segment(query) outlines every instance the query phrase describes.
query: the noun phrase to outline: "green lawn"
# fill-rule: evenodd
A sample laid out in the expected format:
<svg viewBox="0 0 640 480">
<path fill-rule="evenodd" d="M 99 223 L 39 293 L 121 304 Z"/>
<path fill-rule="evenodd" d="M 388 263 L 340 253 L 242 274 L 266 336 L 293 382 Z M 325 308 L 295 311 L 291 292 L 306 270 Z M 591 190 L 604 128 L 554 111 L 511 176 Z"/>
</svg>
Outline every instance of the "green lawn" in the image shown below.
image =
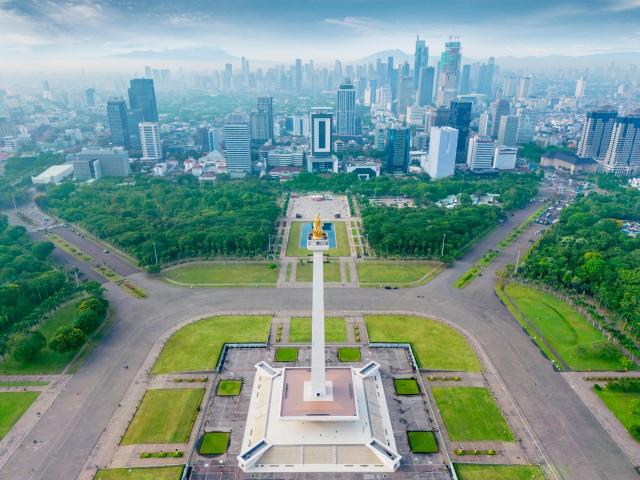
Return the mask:
<svg viewBox="0 0 640 480">
<path fill-rule="evenodd" d="M 0 392 L 0 440 L 10 431 L 13 426 L 20 418 L 37 398 L 39 394 L 38 392 Z"/>
<path fill-rule="evenodd" d="M 331 222 L 334 226 L 336 234 L 336 248 L 331 248 L 325 252 L 325 255 L 332 256 L 350 256 L 350 249 L 345 222 L 341 221 L 337 221 L 335 222 Z M 294 221 L 291 225 L 289 237 L 287 244 L 287 248 L 286 255 L 292 257 L 306 257 L 311 253 L 305 248 L 300 248 L 300 241 L 302 224 L 306 222 Z"/>
<path fill-rule="evenodd" d="M 512 283 L 505 286 L 504 291 L 537 329 L 550 345 L 563 359 L 571 369 L 579 371 L 598 370 L 606 371 L 623 370 L 622 355 L 618 349 L 612 349 L 613 353 L 603 352 L 599 347 L 608 344 L 605 337 L 589 323 L 587 319 L 581 315 L 563 301 L 554 296 L 533 288 Z"/>
<path fill-rule="evenodd" d="M 340 362 L 361 362 L 361 353 L 360 348 L 356 347 L 343 347 L 338 349 L 338 356 Z"/>
<path fill-rule="evenodd" d="M 25 387 L 40 386 L 44 386 L 48 385 L 49 381 L 0 381 L 0 387 Z"/>
<path fill-rule="evenodd" d="M 432 391 L 449 436 L 452 441 L 501 441 L 514 442 L 515 438 L 510 428 L 501 413 L 488 388 L 474 387 L 433 387 Z"/>
<path fill-rule="evenodd" d="M 60 373 L 73 358 L 76 352 L 58 353 L 51 350 L 45 346 L 36 356 L 33 360 L 26 362 L 16 360 L 10 356 L 6 356 L 0 363 L 0 374 L 17 375 L 48 374 Z M 75 311 L 79 300 L 70 303 L 56 310 L 42 325 L 39 329 L 48 342 L 52 339 L 56 331 L 60 326 L 73 324 L 75 321 Z"/>
<path fill-rule="evenodd" d="M 219 316 L 203 319 L 188 325 L 176 332 L 166 343 L 152 370 L 153 374 L 206 370 L 210 371 L 215 368 L 222 348 L 225 343 L 234 343 L 253 342 L 262 343 L 267 341 L 271 322 L 271 316 Z"/>
<path fill-rule="evenodd" d="M 411 343 L 419 368 L 438 370 L 467 371 L 477 372 L 481 371 L 481 365 L 476 355 L 462 334 L 441 322 L 421 317 L 409 316 L 377 315 L 366 315 L 365 319 L 370 342 L 386 342 Z"/>
<path fill-rule="evenodd" d="M 483 465 L 461 464 L 455 464 L 455 469 L 458 476 L 459 480 L 544 480 L 544 475 L 542 471 L 538 466 L 528 465 Z"/>
<path fill-rule="evenodd" d="M 416 453 L 437 453 L 439 449 L 434 433 L 431 431 L 408 431 L 407 433 L 411 452 Z"/>
<path fill-rule="evenodd" d="M 282 347 L 277 347 L 275 355 L 275 362 L 293 362 L 297 361 L 298 355 L 298 348 Z"/>
<path fill-rule="evenodd" d="M 416 380 L 412 378 L 408 379 L 394 379 L 394 385 L 396 394 L 401 395 L 420 395 L 420 389 Z"/>
<path fill-rule="evenodd" d="M 434 277 L 432 275 L 421 281 L 423 277 L 437 268 L 439 264 L 432 262 L 394 262 L 390 261 L 386 262 L 363 261 L 356 263 L 359 281 L 362 286 L 377 286 L 381 285 L 396 286 L 407 286 L 423 284 Z"/>
<path fill-rule="evenodd" d="M 230 439 L 230 432 L 206 432 L 199 447 L 199 453 L 207 455 L 223 454 L 226 453 Z"/>
<path fill-rule="evenodd" d="M 290 325 L 289 342 L 294 343 L 306 343 L 311 342 L 311 318 L 307 317 L 292 317 Z M 347 341 L 346 320 L 342 317 L 329 317 L 325 319 L 325 341 L 329 343 L 343 343 Z"/>
<path fill-rule="evenodd" d="M 313 264 L 306 261 L 302 263 L 298 263 L 296 270 L 296 281 L 301 282 L 312 282 L 313 278 Z M 332 262 L 328 263 L 324 263 L 324 282 L 341 282 L 340 264 L 336 262 Z"/>
<path fill-rule="evenodd" d="M 640 402 L 640 393 L 634 392 L 621 392 L 602 389 L 604 390 L 594 390 L 603 402 L 615 416 L 624 426 L 628 431 L 632 425 L 640 425 L 640 414 L 632 412 L 631 401 L 636 400 Z"/>
<path fill-rule="evenodd" d="M 180 480 L 183 469 L 182 465 L 177 466 L 155 467 L 127 468 L 101 469 L 94 475 L 94 480 Z"/>
<path fill-rule="evenodd" d="M 205 390 L 201 388 L 195 389 L 169 389 L 147 390 L 135 415 L 128 427 L 126 432 L 121 441 L 121 445 L 161 443 L 186 443 L 189 438 L 194 421 Z"/>
<path fill-rule="evenodd" d="M 184 284 L 219 286 L 242 285 L 252 286 L 256 284 L 265 284 L 276 285 L 278 277 L 278 268 L 269 268 L 269 263 L 198 263 L 194 264 L 188 264 L 165 271 L 163 275 L 167 280 Z"/>
<path fill-rule="evenodd" d="M 218 386 L 216 396 L 236 396 L 240 394 L 242 386 L 242 380 L 221 380 Z"/>
</svg>

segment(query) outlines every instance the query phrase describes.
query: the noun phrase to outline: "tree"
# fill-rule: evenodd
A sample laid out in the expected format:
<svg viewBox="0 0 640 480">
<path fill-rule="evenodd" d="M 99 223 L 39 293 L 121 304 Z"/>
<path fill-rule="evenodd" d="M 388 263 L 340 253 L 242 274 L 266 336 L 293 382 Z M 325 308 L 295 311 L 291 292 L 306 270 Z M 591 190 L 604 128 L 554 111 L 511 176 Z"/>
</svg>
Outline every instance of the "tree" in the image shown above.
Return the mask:
<svg viewBox="0 0 640 480">
<path fill-rule="evenodd" d="M 60 353 L 72 352 L 77 350 L 86 342 L 86 334 L 80 329 L 74 326 L 60 326 L 49 343 L 49 347 L 54 351 Z"/>
<path fill-rule="evenodd" d="M 12 357 L 17 360 L 22 362 L 33 360 L 46 344 L 45 337 L 38 331 L 31 331 L 27 332 L 19 332 L 13 336 L 10 343 L 11 353 Z"/>
<path fill-rule="evenodd" d="M 87 335 L 91 334 L 93 332 L 98 328 L 102 321 L 102 316 L 94 310 L 89 309 L 89 310 L 80 311 L 77 315 L 75 326 L 76 327 L 81 330 Z"/>
</svg>

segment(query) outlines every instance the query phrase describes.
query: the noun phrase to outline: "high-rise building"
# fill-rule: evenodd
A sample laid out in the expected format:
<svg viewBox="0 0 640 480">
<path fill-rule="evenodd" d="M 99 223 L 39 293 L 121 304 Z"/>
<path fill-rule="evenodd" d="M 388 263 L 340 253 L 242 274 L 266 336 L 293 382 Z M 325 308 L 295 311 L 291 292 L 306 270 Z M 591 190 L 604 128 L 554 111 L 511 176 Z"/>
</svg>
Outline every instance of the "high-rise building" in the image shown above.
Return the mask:
<svg viewBox="0 0 640 480">
<path fill-rule="evenodd" d="M 519 82 L 518 91 L 518 95 L 517 95 L 519 99 L 527 99 L 532 96 L 535 82 L 535 76 L 528 74 L 530 75 L 525 75 L 520 78 Z"/>
<path fill-rule="evenodd" d="M 85 103 L 87 108 L 95 108 L 96 106 L 96 98 L 95 94 L 96 92 L 94 88 L 89 88 L 85 90 Z"/>
<path fill-rule="evenodd" d="M 141 159 L 144 161 L 157 161 L 161 160 L 163 155 L 159 131 L 159 124 L 156 122 L 142 122 L 138 125 L 143 158 Z"/>
<path fill-rule="evenodd" d="M 517 159 L 518 148 L 508 146 L 500 145 L 495 148 L 493 168 L 500 170 L 511 170 L 515 168 Z"/>
<path fill-rule="evenodd" d="M 258 103 L 257 105 L 259 113 L 266 116 L 268 128 L 268 138 L 274 140 L 274 127 L 273 104 L 273 97 L 268 97 L 264 96 L 262 97 L 258 97 Z"/>
<path fill-rule="evenodd" d="M 461 101 L 453 100 L 450 104 L 449 126 L 458 130 L 457 147 L 458 157 L 458 161 L 463 161 L 466 159 L 467 147 L 467 143 L 471 120 L 472 102 L 466 101 Z"/>
<path fill-rule="evenodd" d="M 344 83 L 340 84 L 337 94 L 336 115 L 336 134 L 340 136 L 355 136 L 355 125 L 356 121 L 355 110 L 355 90 L 353 85 L 349 79 L 346 79 Z"/>
<path fill-rule="evenodd" d="M 119 147 L 111 149 L 83 149 L 77 153 L 68 155 L 66 159 L 74 165 L 74 176 L 77 181 L 84 181 L 106 177 L 123 177 L 130 174 L 130 164 L 127 151 Z"/>
<path fill-rule="evenodd" d="M 301 92 L 303 88 L 303 77 L 302 60 L 300 59 L 296 59 L 295 62 L 295 84 L 294 84 L 296 93 L 297 92 Z"/>
<path fill-rule="evenodd" d="M 131 110 L 137 110 L 141 111 L 143 120 L 145 122 L 158 122 L 158 113 L 154 85 L 154 81 L 150 79 L 132 79 L 130 82 L 130 87 L 128 91 L 129 97 L 129 102 Z"/>
<path fill-rule="evenodd" d="M 307 157 L 307 163 L 308 171 L 313 172 L 332 172 L 337 171 L 338 160 L 333 154 L 332 121 L 333 115 L 329 108 L 312 108 L 310 115 L 311 133 L 311 155 Z"/>
<path fill-rule="evenodd" d="M 396 109 L 396 113 L 399 115 L 405 113 L 408 106 L 410 106 L 413 102 L 413 82 L 412 77 L 401 77 L 398 91 Z"/>
<path fill-rule="evenodd" d="M 537 116 L 534 112 L 529 110 L 526 110 L 521 112 L 518 116 L 519 118 L 518 122 L 517 141 L 518 144 L 531 143 L 534 139 L 536 122 Z"/>
<path fill-rule="evenodd" d="M 635 116 L 620 117 L 616 119 L 612 129 L 611 138 L 607 152 L 602 162 L 603 171 L 620 175 L 635 175 L 640 173 L 640 115 L 633 115 Z"/>
<path fill-rule="evenodd" d="M 449 125 L 450 111 L 450 107 L 437 107 L 432 113 L 430 121 L 430 127 L 441 127 Z"/>
<path fill-rule="evenodd" d="M 519 78 L 514 75 L 509 75 L 505 77 L 503 87 L 502 95 L 506 98 L 512 98 L 516 96 L 518 92 L 519 82 Z"/>
<path fill-rule="evenodd" d="M 228 91 L 232 89 L 233 68 L 232 64 L 228 63 L 226 65 L 225 63 L 225 68 L 223 74 L 223 84 L 222 86 L 223 90 Z"/>
<path fill-rule="evenodd" d="M 489 137 L 476 135 L 470 138 L 467 159 L 467 164 L 471 170 L 487 170 L 493 168 L 494 140 Z"/>
<path fill-rule="evenodd" d="M 453 175 L 455 171 L 457 140 L 458 133 L 456 129 L 449 127 L 432 127 L 430 133 L 430 141 L 427 166 L 427 172 L 432 179 L 438 179 Z"/>
<path fill-rule="evenodd" d="M 139 125 L 143 120 L 142 116 L 142 112 L 139 110 L 130 110 L 127 112 L 128 124 L 129 132 L 131 140 L 131 151 L 135 151 L 137 153 L 141 153 L 141 145 Z"/>
<path fill-rule="evenodd" d="M 114 97 L 107 100 L 107 113 L 113 146 L 121 146 L 129 149 L 131 146 L 131 141 L 129 128 L 127 107 L 124 99 L 120 97 Z"/>
<path fill-rule="evenodd" d="M 379 151 L 385 150 L 386 144 L 386 127 L 383 125 L 377 125 L 375 128 L 375 149 Z"/>
<path fill-rule="evenodd" d="M 484 136 L 491 136 L 492 130 L 492 124 L 491 115 L 489 112 L 485 112 L 480 114 L 478 126 L 478 134 Z"/>
<path fill-rule="evenodd" d="M 513 146 L 517 146 L 517 135 L 518 129 L 519 117 L 515 115 L 503 115 L 500 119 L 499 129 L 498 133 L 497 142 L 500 145 Z"/>
<path fill-rule="evenodd" d="M 251 172 L 251 140 L 249 123 L 246 117 L 242 115 L 229 115 L 225 121 L 224 128 L 224 140 L 228 171 L 230 175 L 237 177 L 246 175 Z"/>
<path fill-rule="evenodd" d="M 252 143 L 255 145 L 260 145 L 269 140 L 274 141 L 273 114 L 273 97 L 259 97 L 257 111 L 252 112 L 250 116 L 250 130 Z"/>
<path fill-rule="evenodd" d="M 460 73 L 461 57 L 461 43 L 458 41 L 450 41 L 445 43 L 445 50 L 441 55 L 438 72 L 438 80 L 436 102 L 439 106 L 447 105 L 457 97 Z"/>
<path fill-rule="evenodd" d="M 389 173 L 396 172 L 400 172 L 407 173 L 409 164 L 410 131 L 409 127 L 399 125 L 395 125 L 388 129 L 387 146 L 387 156 L 385 165 L 386 169 Z"/>
<path fill-rule="evenodd" d="M 418 91 L 416 97 L 417 104 L 420 106 L 431 105 L 433 102 L 433 92 L 435 76 L 435 71 L 434 67 L 422 67 L 419 72 Z"/>
<path fill-rule="evenodd" d="M 470 84 L 471 76 L 471 64 L 465 64 L 462 68 L 461 76 L 460 81 L 460 94 L 467 94 L 471 92 L 471 82 Z"/>
<path fill-rule="evenodd" d="M 602 161 L 607 153 L 611 138 L 612 130 L 618 115 L 617 111 L 605 108 L 600 110 L 589 112 L 583 127 L 582 133 L 577 152 L 578 156 L 582 158 L 591 158 L 597 161 Z"/>
<path fill-rule="evenodd" d="M 577 81 L 576 83 L 575 96 L 577 99 L 584 97 L 586 86 L 586 78 L 584 77 L 580 77 Z"/>
<path fill-rule="evenodd" d="M 196 145 L 200 146 L 201 152 L 206 153 L 210 153 L 216 149 L 215 138 L 214 130 L 207 127 L 198 127 L 196 134 Z"/>
<path fill-rule="evenodd" d="M 413 81 L 413 91 L 417 93 L 419 86 L 419 76 L 422 68 L 426 68 L 428 65 L 428 48 L 426 45 L 424 40 L 420 40 L 418 35 L 416 39 L 414 58 Z"/>
<path fill-rule="evenodd" d="M 490 57 L 486 65 L 484 63 L 481 67 L 481 71 L 478 80 L 478 89 L 480 93 L 489 94 L 493 91 L 493 81 L 495 69 L 495 57 Z"/>
<path fill-rule="evenodd" d="M 492 120 L 493 124 L 491 135 L 494 139 L 498 137 L 500 123 L 502 116 L 508 115 L 510 112 L 510 102 L 504 99 L 500 99 L 493 107 L 491 113 Z"/>
</svg>

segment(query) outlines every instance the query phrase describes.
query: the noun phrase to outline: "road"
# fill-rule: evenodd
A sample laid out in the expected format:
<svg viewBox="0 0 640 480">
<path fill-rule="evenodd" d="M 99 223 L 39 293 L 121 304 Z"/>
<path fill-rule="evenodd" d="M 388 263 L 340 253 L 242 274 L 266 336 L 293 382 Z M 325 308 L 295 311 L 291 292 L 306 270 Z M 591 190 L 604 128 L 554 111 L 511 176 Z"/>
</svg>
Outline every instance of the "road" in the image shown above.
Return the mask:
<svg viewBox="0 0 640 480">
<path fill-rule="evenodd" d="M 506 264 L 514 262 L 518 251 L 526 250 L 535 227 L 505 250 L 482 275 L 464 290 L 452 289 L 452 282 L 511 230 L 540 205 L 533 204 L 513 216 L 477 244 L 466 256 L 426 285 L 411 289 L 389 290 L 327 288 L 325 303 L 327 310 L 376 311 L 381 312 L 410 311 L 447 319 L 468 331 L 484 348 L 515 401 L 533 429 L 562 478 L 588 480 L 637 478 L 633 466 L 566 382 L 540 354 L 494 293 L 497 270 Z M 0 473 L 0 479 L 67 479 L 76 478 L 150 349 L 163 332 L 184 319 L 220 312 L 239 312 L 293 310 L 311 310 L 311 293 L 309 289 L 179 289 L 154 280 L 142 272 L 129 277 L 149 294 L 149 298 L 139 301 L 112 284 L 106 284 L 108 295 L 117 312 L 115 323 L 31 432 Z"/>
</svg>

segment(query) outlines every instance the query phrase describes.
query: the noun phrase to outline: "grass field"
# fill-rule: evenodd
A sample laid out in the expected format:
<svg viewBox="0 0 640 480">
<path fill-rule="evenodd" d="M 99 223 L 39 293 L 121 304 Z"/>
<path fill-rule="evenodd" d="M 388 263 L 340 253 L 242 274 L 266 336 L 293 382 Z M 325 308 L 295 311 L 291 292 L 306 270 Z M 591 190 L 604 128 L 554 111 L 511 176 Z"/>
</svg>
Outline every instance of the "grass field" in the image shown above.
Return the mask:
<svg viewBox="0 0 640 480">
<path fill-rule="evenodd" d="M 394 385 L 396 394 L 401 395 L 420 395 L 420 389 L 416 380 L 412 378 L 408 379 L 394 379 Z"/>
<path fill-rule="evenodd" d="M 0 392 L 0 440 L 10 431 L 13 426 L 20 418 L 37 398 L 39 394 L 38 392 Z"/>
<path fill-rule="evenodd" d="M 292 317 L 290 325 L 289 342 L 294 343 L 307 343 L 311 342 L 311 318 L 307 317 Z M 346 320 L 342 317 L 329 317 L 325 319 L 325 341 L 329 343 L 342 343 L 347 341 Z"/>
<path fill-rule="evenodd" d="M 624 426 L 628 431 L 632 425 L 640 425 L 640 414 L 632 412 L 631 401 L 636 400 L 640 402 L 640 393 L 634 392 L 621 392 L 608 390 L 604 389 L 605 390 L 594 390 L 595 392 L 614 415 Z"/>
<path fill-rule="evenodd" d="M 277 347 L 275 355 L 275 361 L 280 362 L 293 362 L 297 361 L 298 355 L 298 348 L 282 347 Z"/>
<path fill-rule="evenodd" d="M 93 480 L 180 480 L 183 469 L 182 465 L 176 466 L 157 467 L 135 468 L 99 469 Z"/>
<path fill-rule="evenodd" d="M 331 248 L 325 252 L 325 255 L 334 257 L 345 256 L 350 256 L 350 249 L 345 222 L 341 221 L 329 222 L 334 225 L 336 237 L 336 248 Z M 292 257 L 305 257 L 311 254 L 306 248 L 300 248 L 300 240 L 302 224 L 306 222 L 295 221 L 291 223 L 289 236 L 287 246 L 286 255 Z"/>
<path fill-rule="evenodd" d="M 598 347 L 608 343 L 601 333 L 590 324 L 586 318 L 581 315 L 563 301 L 554 296 L 533 288 L 512 283 L 505 286 L 504 291 L 508 296 L 523 313 L 570 368 L 577 371 L 600 370 L 604 371 L 623 370 L 622 355 L 619 350 L 615 350 L 613 355 L 601 351 Z"/>
<path fill-rule="evenodd" d="M 239 395 L 242 387 L 242 380 L 221 380 L 218 386 L 216 396 L 235 396 Z"/>
<path fill-rule="evenodd" d="M 188 441 L 196 414 L 204 393 L 204 389 L 200 388 L 192 389 L 167 389 L 147 390 L 126 432 L 121 441 L 121 445 L 161 443 L 184 443 Z"/>
<path fill-rule="evenodd" d="M 22 374 L 26 375 L 35 374 L 49 374 L 60 373 L 75 355 L 76 352 L 60 353 L 54 352 L 45 346 L 36 356 L 33 360 L 26 362 L 16 360 L 8 355 L 0 362 L 0 374 L 11 374 L 15 375 Z M 78 301 L 72 302 L 58 309 L 45 321 L 39 329 L 41 333 L 45 336 L 47 343 L 52 339 L 56 331 L 60 326 L 73 324 L 75 321 L 75 312 Z"/>
<path fill-rule="evenodd" d="M 206 432 L 200 445 L 199 449 L 199 453 L 207 455 L 224 454 L 227 450 L 229 444 L 230 436 L 230 432 Z"/>
<path fill-rule="evenodd" d="M 435 453 L 439 451 L 439 447 L 434 434 L 432 431 L 408 431 L 407 434 L 411 451 L 414 453 Z"/>
<path fill-rule="evenodd" d="M 234 343 L 253 342 L 262 343 L 267 341 L 271 322 L 271 316 L 220 316 L 203 319 L 188 325 L 178 331 L 167 341 L 152 370 L 152 374 L 205 370 L 210 371 L 215 368 L 224 343 Z"/>
<path fill-rule="evenodd" d="M 396 286 L 413 286 L 423 284 L 434 278 L 436 270 L 440 264 L 433 262 L 381 262 L 367 261 L 356 263 L 359 281 L 361 286 L 377 286 L 381 285 Z M 423 280 L 420 279 L 431 272 L 435 272 Z"/>
<path fill-rule="evenodd" d="M 482 368 L 477 356 L 462 334 L 441 322 L 421 317 L 383 315 L 377 316 L 369 315 L 365 317 L 370 342 L 387 342 L 410 343 L 417 361 L 420 368 L 439 370 L 464 371 L 480 372 Z"/>
<path fill-rule="evenodd" d="M 328 263 L 324 263 L 324 273 L 323 277 L 325 282 L 341 282 L 340 264 L 336 262 L 332 262 Z M 296 282 L 312 282 L 313 278 L 313 264 L 308 262 L 298 263 L 296 270 Z"/>
<path fill-rule="evenodd" d="M 482 465 L 460 464 L 455 464 L 455 469 L 458 476 L 459 480 L 544 480 L 545 478 L 542 471 L 539 467 L 531 465 Z"/>
<path fill-rule="evenodd" d="M 449 436 L 452 441 L 504 441 L 511 442 L 515 441 L 514 435 L 500 411 L 496 402 L 487 388 L 471 387 L 433 387 L 432 391 Z"/>
<path fill-rule="evenodd" d="M 338 349 L 338 357 L 340 362 L 357 362 L 361 361 L 361 353 L 360 348 L 356 347 L 343 347 Z"/>
<path fill-rule="evenodd" d="M 278 268 L 270 268 L 268 263 L 215 263 L 199 263 L 183 265 L 166 271 L 162 273 L 165 279 L 182 284 L 192 285 L 215 286 L 245 285 L 250 286 L 258 284 L 261 285 L 276 285 L 278 277 Z"/>
</svg>

